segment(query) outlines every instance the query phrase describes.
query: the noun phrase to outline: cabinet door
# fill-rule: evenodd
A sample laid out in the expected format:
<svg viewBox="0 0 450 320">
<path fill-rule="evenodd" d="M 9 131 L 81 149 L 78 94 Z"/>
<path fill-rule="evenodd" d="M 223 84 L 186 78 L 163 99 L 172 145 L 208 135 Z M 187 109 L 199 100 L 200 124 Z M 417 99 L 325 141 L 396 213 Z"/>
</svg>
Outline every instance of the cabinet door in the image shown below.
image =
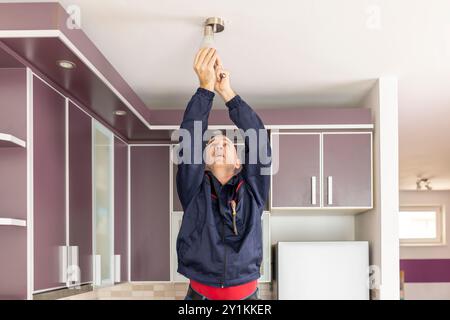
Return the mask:
<svg viewBox="0 0 450 320">
<path fill-rule="evenodd" d="M 48 86 L 35 77 L 33 83 L 33 126 L 34 140 L 33 144 L 34 192 L 34 291 L 59 287 L 65 285 L 60 276 L 62 263 L 60 253 L 60 249 L 66 246 L 65 169 L 65 99 Z"/>
<path fill-rule="evenodd" d="M 372 134 L 369 132 L 357 132 L 343 133 L 323 133 L 323 171 L 324 207 L 372 207 Z"/>
<path fill-rule="evenodd" d="M 272 195 L 271 208 L 285 208 L 316 207 L 320 206 L 320 133 L 273 133 L 272 138 L 273 161 L 272 170 Z M 278 157 L 276 155 L 278 148 Z"/>
<path fill-rule="evenodd" d="M 114 151 L 114 239 L 114 254 L 120 256 L 120 265 L 117 265 L 121 270 L 115 270 L 115 274 L 120 275 L 120 282 L 126 281 L 128 278 L 128 199 L 128 145 L 117 138 L 115 138 Z M 115 279 L 116 283 L 119 279 Z"/>
<path fill-rule="evenodd" d="M 132 146 L 130 153 L 131 177 L 131 281 L 170 281 L 170 217 L 169 186 L 170 150 L 168 146 Z"/>
<path fill-rule="evenodd" d="M 69 105 L 69 126 L 68 130 L 69 136 L 69 216 L 69 245 L 78 249 L 75 253 L 78 253 L 77 261 L 72 261 L 73 264 L 78 264 L 80 275 L 79 281 L 82 283 L 92 281 L 92 137 L 91 118 L 71 103 Z"/>
</svg>

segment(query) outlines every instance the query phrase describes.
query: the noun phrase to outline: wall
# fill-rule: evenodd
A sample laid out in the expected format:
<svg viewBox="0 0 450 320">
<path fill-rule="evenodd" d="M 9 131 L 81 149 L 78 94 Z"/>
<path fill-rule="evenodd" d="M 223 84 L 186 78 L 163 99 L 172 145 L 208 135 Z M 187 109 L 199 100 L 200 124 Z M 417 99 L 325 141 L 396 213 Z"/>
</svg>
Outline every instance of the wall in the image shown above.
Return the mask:
<svg viewBox="0 0 450 320">
<path fill-rule="evenodd" d="M 317 212 L 310 215 L 285 214 L 277 213 L 271 215 L 271 243 L 273 245 L 280 241 L 329 241 L 354 240 L 354 216 L 337 216 L 317 215 Z M 272 257 L 272 261 L 275 261 L 275 257 Z"/>
<path fill-rule="evenodd" d="M 410 247 L 400 246 L 400 252 L 401 266 L 412 271 L 405 271 L 405 299 L 450 299 L 450 268 L 448 267 L 450 262 L 450 247 L 447 242 L 445 245 L 421 247 Z M 400 191 L 400 205 L 443 205 L 444 209 L 446 225 L 444 226 L 448 231 L 450 227 L 450 219 L 449 214 L 445 209 L 450 207 L 450 191 L 410 191 Z"/>
<path fill-rule="evenodd" d="M 366 108 L 371 109 L 375 124 L 374 137 L 374 148 L 373 153 L 374 159 L 374 208 L 356 217 L 355 222 L 355 232 L 356 240 L 365 240 L 370 242 L 370 261 L 371 265 L 377 266 L 380 272 L 376 272 L 374 279 L 375 283 L 372 292 L 372 298 L 379 299 L 399 299 L 400 295 L 399 286 L 399 260 L 398 221 L 396 213 L 398 209 L 398 194 L 399 190 L 398 183 L 398 90 L 396 77 L 388 76 L 378 79 L 371 91 L 361 104 Z"/>
</svg>

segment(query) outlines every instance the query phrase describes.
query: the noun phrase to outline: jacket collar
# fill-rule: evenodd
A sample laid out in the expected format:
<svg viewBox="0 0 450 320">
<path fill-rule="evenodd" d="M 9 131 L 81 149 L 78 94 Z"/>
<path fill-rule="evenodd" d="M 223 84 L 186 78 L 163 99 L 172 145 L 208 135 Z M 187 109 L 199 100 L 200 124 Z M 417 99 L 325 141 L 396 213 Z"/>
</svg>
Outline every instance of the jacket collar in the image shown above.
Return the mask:
<svg viewBox="0 0 450 320">
<path fill-rule="evenodd" d="M 231 185 L 233 186 L 238 184 L 240 180 L 240 176 L 239 178 L 240 173 L 236 173 L 226 184 L 222 186 L 219 180 L 209 171 L 205 171 L 205 174 L 207 174 L 217 186 L 221 186 L 222 187 L 226 185 Z"/>
</svg>

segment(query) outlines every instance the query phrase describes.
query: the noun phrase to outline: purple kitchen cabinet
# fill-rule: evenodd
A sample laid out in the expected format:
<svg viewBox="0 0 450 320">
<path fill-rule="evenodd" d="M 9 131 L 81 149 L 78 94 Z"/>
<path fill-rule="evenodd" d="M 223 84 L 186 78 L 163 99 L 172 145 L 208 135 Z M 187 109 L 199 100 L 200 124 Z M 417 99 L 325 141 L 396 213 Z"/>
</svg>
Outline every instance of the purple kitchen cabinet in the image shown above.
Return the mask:
<svg viewBox="0 0 450 320">
<path fill-rule="evenodd" d="M 33 120 L 34 132 L 34 214 L 34 291 L 64 286 L 59 280 L 60 266 L 59 248 L 66 245 L 65 191 L 65 99 L 48 86 L 38 79 L 34 77 L 33 86 L 34 122 Z"/>
<path fill-rule="evenodd" d="M 342 133 L 323 133 L 323 173 L 324 207 L 372 207 L 372 136 L 370 132 L 364 132 Z"/>
<path fill-rule="evenodd" d="M 7 299 L 27 299 L 27 227 L 0 224 L 0 300 Z M 0 218 L 10 218 L 27 220 L 27 149 L 20 146 L 0 147 Z M 0 133 L 12 135 L 23 140 L 27 140 L 27 118 L 26 81 L 26 70 L 18 68 L 0 68 Z M 9 57 L 0 52 L 0 66 L 10 67 Z"/>
<path fill-rule="evenodd" d="M 80 277 L 81 283 L 92 281 L 92 137 L 91 118 L 73 104 L 69 102 L 69 122 L 68 126 L 69 142 L 69 246 L 78 246 L 78 265 L 80 269 Z"/>
<path fill-rule="evenodd" d="M 115 255 L 120 255 L 120 281 L 123 282 L 128 280 L 128 204 L 128 146 L 115 136 L 114 143 L 114 214 L 115 218 L 114 225 L 114 247 Z"/>
<path fill-rule="evenodd" d="M 131 281 L 170 281 L 170 204 L 169 200 L 170 184 L 169 170 L 170 163 L 169 146 L 132 146 L 130 151 L 131 185 Z"/>
<path fill-rule="evenodd" d="M 276 159 L 273 160 L 272 193 L 272 208 L 287 208 L 316 207 L 320 206 L 320 133 L 283 133 L 283 134 L 272 134 L 272 145 L 274 157 L 278 156 L 278 171 L 276 167 Z M 276 145 L 280 146 L 278 154 L 276 154 Z"/>
</svg>

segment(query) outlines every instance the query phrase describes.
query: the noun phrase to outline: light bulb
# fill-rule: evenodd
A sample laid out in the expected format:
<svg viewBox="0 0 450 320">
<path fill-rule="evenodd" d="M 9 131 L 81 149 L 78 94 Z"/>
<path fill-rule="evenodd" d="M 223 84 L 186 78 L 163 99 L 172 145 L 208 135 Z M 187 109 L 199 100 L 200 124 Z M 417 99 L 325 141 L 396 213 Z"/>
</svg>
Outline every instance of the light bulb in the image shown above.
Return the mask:
<svg viewBox="0 0 450 320">
<path fill-rule="evenodd" d="M 200 48 L 206 48 L 204 47 L 213 48 L 215 47 L 214 37 L 214 33 L 212 27 L 213 26 L 207 25 L 204 29 L 204 36 L 201 43 Z"/>
</svg>

